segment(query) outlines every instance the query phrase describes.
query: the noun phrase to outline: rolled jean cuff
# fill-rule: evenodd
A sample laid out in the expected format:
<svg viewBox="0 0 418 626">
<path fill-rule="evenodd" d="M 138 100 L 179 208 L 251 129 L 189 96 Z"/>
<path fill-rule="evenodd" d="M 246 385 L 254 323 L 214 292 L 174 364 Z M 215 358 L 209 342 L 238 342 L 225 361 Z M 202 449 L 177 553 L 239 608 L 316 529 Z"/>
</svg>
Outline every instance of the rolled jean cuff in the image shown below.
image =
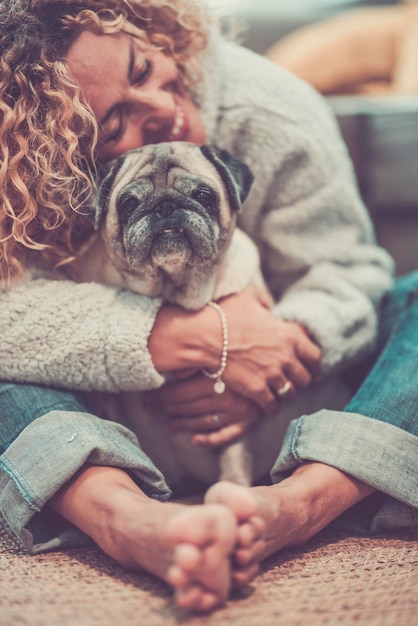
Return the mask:
<svg viewBox="0 0 418 626">
<path fill-rule="evenodd" d="M 396 426 L 354 413 L 326 410 L 322 410 L 311 415 L 303 416 L 291 422 L 284 441 L 281 452 L 271 471 L 271 477 L 274 484 L 289 475 L 294 468 L 307 461 L 314 461 L 335 467 L 386 494 L 410 506 L 418 508 L 417 478 L 418 474 L 418 438 Z"/>
<path fill-rule="evenodd" d="M 57 534 L 46 525 L 40 512 L 51 497 L 85 465 L 108 466 L 126 470 L 139 487 L 151 498 L 166 500 L 170 497 L 171 491 L 161 473 L 141 449 L 134 434 L 122 425 L 101 419 L 87 413 L 52 411 L 29 424 L 0 458 L 0 511 L 13 532 L 29 552 L 36 553 L 51 549 L 79 546 L 91 542 L 83 533 L 68 523 Z"/>
</svg>

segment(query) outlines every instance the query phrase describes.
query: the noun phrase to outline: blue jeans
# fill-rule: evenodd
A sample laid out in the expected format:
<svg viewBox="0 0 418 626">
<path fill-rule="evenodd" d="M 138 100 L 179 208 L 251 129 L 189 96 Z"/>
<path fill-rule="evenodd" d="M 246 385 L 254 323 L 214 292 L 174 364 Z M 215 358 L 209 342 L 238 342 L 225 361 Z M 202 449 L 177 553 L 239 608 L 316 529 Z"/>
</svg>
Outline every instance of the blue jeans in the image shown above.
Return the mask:
<svg viewBox="0 0 418 626">
<path fill-rule="evenodd" d="M 378 349 L 374 366 L 361 387 L 344 411 L 323 410 L 310 415 L 305 415 L 291 422 L 282 449 L 272 470 L 272 479 L 275 483 L 287 476 L 298 464 L 312 460 L 332 465 L 373 486 L 387 496 L 384 503 L 373 517 L 362 518 L 349 512 L 341 523 L 347 528 L 371 532 L 418 524 L 418 491 L 416 487 L 418 472 L 418 377 L 415 372 L 418 354 L 418 271 L 398 281 L 383 305 Z M 54 533 L 44 525 L 40 512 L 51 496 L 85 464 L 109 465 L 126 469 L 149 496 L 167 500 L 171 492 L 162 475 L 141 449 L 133 433 L 118 424 L 100 419 L 88 413 L 82 404 L 82 397 L 71 393 L 27 385 L 2 384 L 0 388 L 0 442 L 2 454 L 0 458 L 0 511 L 12 529 L 28 549 L 35 552 L 58 547 L 79 545 L 88 539 L 73 526 L 63 527 L 61 534 Z"/>
<path fill-rule="evenodd" d="M 82 402 L 82 394 L 78 394 L 61 390 L 52 389 L 26 384 L 18 385 L 11 383 L 2 383 L 0 387 L 0 454 L 2 454 L 24 429 L 35 420 L 55 410 L 74 412 L 83 412 L 87 409 Z"/>
<path fill-rule="evenodd" d="M 418 525 L 418 491 L 417 487 L 418 467 L 418 271 L 398 280 L 383 302 L 378 343 L 373 365 L 361 386 L 343 411 L 322 410 L 314 414 L 305 416 L 293 421 L 288 429 L 283 447 L 272 471 L 272 477 L 275 482 L 283 479 L 299 464 L 308 460 L 321 462 L 335 467 L 371 485 L 388 496 L 373 519 L 350 518 L 348 514 L 342 521 L 343 526 L 374 533 L 396 527 Z"/>
<path fill-rule="evenodd" d="M 156 499 L 165 500 L 170 497 L 171 491 L 162 474 L 140 448 L 134 434 L 122 425 L 101 419 L 87 412 L 82 400 L 82 395 L 30 385 L 19 385 L 2 383 L 0 390 L 0 512 L 12 530 L 26 548 L 33 553 L 53 549 L 91 544 L 91 539 L 70 524 L 64 523 L 59 531 L 52 531 L 45 522 L 42 510 L 49 499 L 85 465 L 111 466 L 125 469 L 146 494 Z"/>
</svg>

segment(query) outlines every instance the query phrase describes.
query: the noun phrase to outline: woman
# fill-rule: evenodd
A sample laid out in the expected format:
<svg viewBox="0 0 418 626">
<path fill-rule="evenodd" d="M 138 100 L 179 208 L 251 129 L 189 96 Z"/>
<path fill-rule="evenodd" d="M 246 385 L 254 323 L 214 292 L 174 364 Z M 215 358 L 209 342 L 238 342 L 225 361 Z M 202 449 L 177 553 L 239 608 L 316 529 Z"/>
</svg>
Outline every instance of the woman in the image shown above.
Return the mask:
<svg viewBox="0 0 418 626">
<path fill-rule="evenodd" d="M 239 224 L 260 247 L 265 276 L 277 303 L 270 311 L 251 289 L 224 299 L 221 304 L 229 324 L 229 347 L 224 394 L 213 394 L 213 382 L 199 374 L 166 387 L 157 398 L 163 404 L 168 396 L 174 427 L 194 431 L 196 442 L 213 446 L 230 440 L 268 412 L 277 411 L 286 392 L 298 401 L 321 376 L 340 370 L 372 348 L 376 330 L 376 305 L 391 283 L 392 262 L 386 253 L 375 246 L 370 221 L 357 193 L 351 166 L 335 125 L 321 99 L 311 89 L 267 61 L 205 32 L 206 17 L 200 3 L 147 0 L 139 2 L 88 0 L 77 2 L 1 1 L 1 119 L 2 277 L 11 286 L 2 293 L 1 378 L 26 385 L 2 385 L 3 450 L 0 474 L 1 511 L 16 534 L 32 552 L 81 542 L 80 529 L 125 567 L 144 567 L 174 586 L 178 606 L 203 612 L 219 605 L 229 596 L 231 585 L 243 585 L 252 579 L 262 556 L 280 547 L 271 538 L 276 522 L 249 492 L 228 485 L 228 503 L 209 502 L 224 495 L 211 491 L 205 504 L 195 507 L 159 502 L 171 496 L 170 487 L 127 429 L 90 415 L 76 395 L 44 386 L 91 391 L 145 390 L 159 387 L 166 371 L 218 370 L 221 348 L 219 317 L 210 306 L 194 314 L 103 285 L 72 283 L 71 262 L 91 233 L 83 216 L 97 165 L 140 145 L 170 140 L 215 143 L 248 163 L 256 179 Z M 306 463 L 290 479 L 290 502 L 312 478 L 318 505 L 312 527 L 304 521 L 305 539 L 373 489 L 331 466 Z M 312 504 L 304 496 L 302 507 L 307 518 Z M 339 496 L 329 505 L 330 489 Z"/>
</svg>

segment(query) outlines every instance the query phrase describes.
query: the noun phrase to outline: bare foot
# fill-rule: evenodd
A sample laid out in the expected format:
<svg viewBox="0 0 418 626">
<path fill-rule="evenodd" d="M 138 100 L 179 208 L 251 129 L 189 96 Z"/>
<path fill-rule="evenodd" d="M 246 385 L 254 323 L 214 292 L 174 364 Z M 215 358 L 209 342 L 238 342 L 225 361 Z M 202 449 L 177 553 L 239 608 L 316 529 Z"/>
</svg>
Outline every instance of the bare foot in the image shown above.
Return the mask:
<svg viewBox="0 0 418 626">
<path fill-rule="evenodd" d="M 91 466 L 84 468 L 49 501 L 49 506 L 94 539 L 99 546 L 122 566 L 129 569 L 144 569 L 169 583 L 175 589 L 175 603 L 182 609 L 204 612 L 212 610 L 223 604 L 229 596 L 231 588 L 231 558 L 237 541 L 237 522 L 235 514 L 223 504 L 186 505 L 177 503 L 163 503 L 149 498 L 143 493 L 126 473 L 116 468 Z"/>
<path fill-rule="evenodd" d="M 205 495 L 205 502 L 223 504 L 230 507 L 241 524 L 238 530 L 238 542 L 234 554 L 237 565 L 233 576 L 242 573 L 243 579 L 249 569 L 266 557 L 282 549 L 303 545 L 339 515 L 351 506 L 374 491 L 371 487 L 347 475 L 335 468 L 318 463 L 307 463 L 298 467 L 290 477 L 275 485 L 247 488 L 227 482 L 220 482 L 212 486 Z M 262 519 L 264 523 L 265 533 L 258 534 L 253 521 Z"/>
<path fill-rule="evenodd" d="M 102 540 L 106 533 L 100 533 L 98 542 L 102 549 L 124 567 L 130 569 L 142 568 L 154 574 L 167 582 L 174 588 L 176 605 L 182 609 L 204 612 L 212 610 L 220 606 L 228 599 L 231 588 L 231 557 L 236 543 L 237 527 L 235 516 L 226 506 L 217 504 L 191 506 L 173 503 L 163 503 L 153 500 L 145 500 L 131 493 L 127 494 L 127 508 L 119 501 L 117 518 L 112 521 L 107 537 L 111 539 Z"/>
<path fill-rule="evenodd" d="M 232 509 L 238 517 L 241 511 L 252 510 L 250 521 L 239 527 L 239 537 L 234 554 L 234 560 L 236 564 L 235 572 L 244 577 L 248 567 L 260 562 L 266 557 L 285 547 L 299 543 L 299 537 L 295 538 L 295 526 L 299 527 L 300 523 L 293 518 L 297 516 L 297 511 L 292 511 L 289 507 L 290 503 L 280 485 L 254 487 L 248 488 L 224 481 L 215 484 L 208 491 L 205 497 L 205 503 L 224 503 Z M 256 536 L 251 519 L 263 520 L 266 533 Z"/>
<path fill-rule="evenodd" d="M 243 487 L 223 480 L 210 487 L 205 496 L 205 504 L 224 504 L 232 510 L 238 522 L 237 539 L 233 555 L 232 566 L 232 582 L 235 587 L 243 587 L 252 581 L 259 572 L 259 564 L 266 554 L 266 536 L 265 536 L 267 516 L 253 488 Z"/>
</svg>

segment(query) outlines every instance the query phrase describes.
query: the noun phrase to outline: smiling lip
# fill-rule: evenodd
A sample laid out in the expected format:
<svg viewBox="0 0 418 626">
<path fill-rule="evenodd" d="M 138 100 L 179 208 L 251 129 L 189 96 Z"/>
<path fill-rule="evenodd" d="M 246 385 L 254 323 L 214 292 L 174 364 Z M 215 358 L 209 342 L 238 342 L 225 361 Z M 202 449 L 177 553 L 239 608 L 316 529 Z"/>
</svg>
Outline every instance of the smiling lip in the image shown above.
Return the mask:
<svg viewBox="0 0 418 626">
<path fill-rule="evenodd" d="M 177 105 L 176 109 L 176 113 L 174 122 L 169 134 L 168 139 L 170 141 L 181 141 L 185 139 L 188 129 L 188 120 L 184 111 L 181 107 Z"/>
</svg>

